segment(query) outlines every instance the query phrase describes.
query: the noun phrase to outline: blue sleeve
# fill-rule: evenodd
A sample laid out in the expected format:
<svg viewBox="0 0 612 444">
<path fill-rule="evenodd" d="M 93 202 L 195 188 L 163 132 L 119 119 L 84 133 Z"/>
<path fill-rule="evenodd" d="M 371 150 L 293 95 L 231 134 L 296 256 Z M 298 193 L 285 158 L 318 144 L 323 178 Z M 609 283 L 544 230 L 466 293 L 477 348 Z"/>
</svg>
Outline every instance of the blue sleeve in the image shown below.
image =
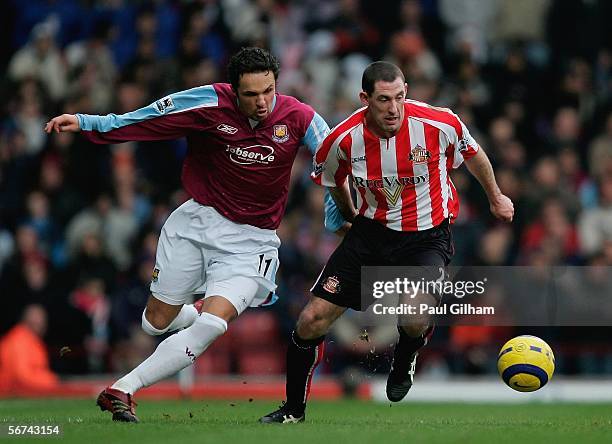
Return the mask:
<svg viewBox="0 0 612 444">
<path fill-rule="evenodd" d="M 302 144 L 306 146 L 313 157 L 318 147 L 323 141 L 328 134 L 330 130 L 327 124 L 324 120 L 319 114 L 315 112 L 311 122 L 308 127 L 305 136 L 301 139 Z"/>
<path fill-rule="evenodd" d="M 328 190 L 326 188 L 324 202 L 325 215 L 325 219 L 324 224 L 326 229 L 331 232 L 335 232 L 339 230 L 346 222 L 336 205 Z"/>
<path fill-rule="evenodd" d="M 327 124 L 321 116 L 315 112 L 312 120 L 301 142 L 309 149 L 310 153 L 314 156 L 316 150 L 328 134 L 330 130 Z M 325 219 L 324 223 L 325 227 L 328 231 L 335 232 L 341 228 L 346 222 L 342 216 L 328 190 L 326 188 L 324 200 Z"/>
<path fill-rule="evenodd" d="M 96 115 L 78 114 L 76 115 L 80 125 L 80 129 L 84 131 L 95 131 L 103 133 L 109 132 L 132 124 L 139 123 L 162 116 L 181 112 L 203 107 L 207 107 L 218 106 L 218 97 L 213 85 L 206 85 L 175 93 L 160 99 L 149 105 L 134 111 L 119 115 L 112 113 L 104 116 Z"/>
</svg>

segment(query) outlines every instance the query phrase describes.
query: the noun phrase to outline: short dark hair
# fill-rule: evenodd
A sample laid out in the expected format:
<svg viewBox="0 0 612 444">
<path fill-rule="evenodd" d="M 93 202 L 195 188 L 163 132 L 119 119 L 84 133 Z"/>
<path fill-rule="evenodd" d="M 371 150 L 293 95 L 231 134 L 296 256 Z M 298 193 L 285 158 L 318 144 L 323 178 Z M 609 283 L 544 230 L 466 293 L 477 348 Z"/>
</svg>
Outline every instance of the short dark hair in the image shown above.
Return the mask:
<svg viewBox="0 0 612 444">
<path fill-rule="evenodd" d="M 400 68 L 392 63 L 383 61 L 378 61 L 372 63 L 365 68 L 362 78 L 362 88 L 369 96 L 373 93 L 376 81 L 392 82 L 399 78 L 401 78 L 403 82 L 405 82 L 405 78 Z"/>
<path fill-rule="evenodd" d="M 280 69 L 280 65 L 277 59 L 265 49 L 254 47 L 245 47 L 231 57 L 227 68 L 229 81 L 235 91 L 237 90 L 241 76 L 247 73 L 272 72 L 276 81 L 277 80 Z"/>
</svg>

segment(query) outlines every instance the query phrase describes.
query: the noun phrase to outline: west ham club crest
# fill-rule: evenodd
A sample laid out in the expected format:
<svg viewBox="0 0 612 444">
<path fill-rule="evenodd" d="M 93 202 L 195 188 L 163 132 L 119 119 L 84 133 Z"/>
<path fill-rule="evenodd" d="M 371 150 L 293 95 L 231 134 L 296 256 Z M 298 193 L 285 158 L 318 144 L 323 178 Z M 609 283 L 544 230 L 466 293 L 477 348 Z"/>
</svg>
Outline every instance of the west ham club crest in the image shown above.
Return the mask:
<svg viewBox="0 0 612 444">
<path fill-rule="evenodd" d="M 286 142 L 289 138 L 288 130 L 287 125 L 281 124 L 279 125 L 274 125 L 273 128 L 273 133 L 272 138 L 275 142 L 280 143 Z"/>
</svg>

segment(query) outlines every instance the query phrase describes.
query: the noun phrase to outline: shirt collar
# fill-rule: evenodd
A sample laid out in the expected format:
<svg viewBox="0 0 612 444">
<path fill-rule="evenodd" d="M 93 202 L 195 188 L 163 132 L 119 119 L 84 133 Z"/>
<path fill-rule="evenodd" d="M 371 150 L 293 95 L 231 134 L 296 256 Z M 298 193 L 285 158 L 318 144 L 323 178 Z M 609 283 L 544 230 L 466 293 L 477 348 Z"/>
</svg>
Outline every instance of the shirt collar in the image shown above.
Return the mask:
<svg viewBox="0 0 612 444">
<path fill-rule="evenodd" d="M 248 118 L 251 128 L 255 128 L 260 122 L 259 121 Z M 271 107 L 270 114 L 272 113 L 274 109 L 276 104 L 277 98 L 276 93 L 273 98 L 273 102 Z M 238 98 L 237 101 L 238 103 Z"/>
</svg>

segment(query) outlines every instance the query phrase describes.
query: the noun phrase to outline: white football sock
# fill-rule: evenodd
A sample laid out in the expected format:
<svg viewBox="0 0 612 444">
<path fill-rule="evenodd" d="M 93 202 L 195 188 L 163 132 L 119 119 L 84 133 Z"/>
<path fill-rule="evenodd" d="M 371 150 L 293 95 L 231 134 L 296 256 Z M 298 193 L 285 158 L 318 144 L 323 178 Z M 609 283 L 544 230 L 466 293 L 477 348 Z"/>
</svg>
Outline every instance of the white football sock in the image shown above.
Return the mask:
<svg viewBox="0 0 612 444">
<path fill-rule="evenodd" d="M 132 394 L 141 388 L 152 384 L 173 375 L 194 362 L 196 358 L 204 352 L 213 341 L 227 330 L 227 322 L 217 316 L 203 312 L 191 326 L 169 337 L 160 343 L 153 354 L 128 374 L 114 383 L 111 387 L 127 393 Z"/>
</svg>

